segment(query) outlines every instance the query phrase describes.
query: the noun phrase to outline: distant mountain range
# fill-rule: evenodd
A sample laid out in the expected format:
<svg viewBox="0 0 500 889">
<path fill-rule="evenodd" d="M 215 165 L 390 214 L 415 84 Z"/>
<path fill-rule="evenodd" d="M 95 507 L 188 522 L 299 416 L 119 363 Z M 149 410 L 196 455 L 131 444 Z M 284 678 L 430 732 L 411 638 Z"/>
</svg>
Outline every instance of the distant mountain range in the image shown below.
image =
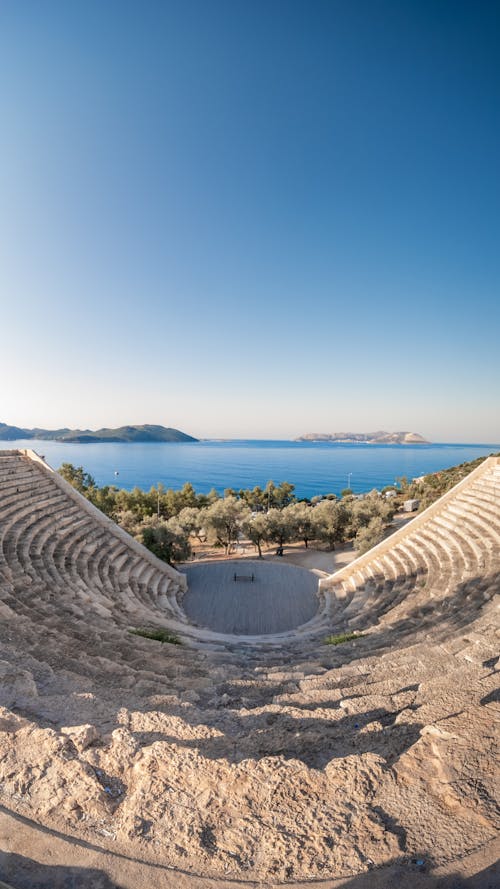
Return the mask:
<svg viewBox="0 0 500 889">
<path fill-rule="evenodd" d="M 404 431 L 391 433 L 382 431 L 377 432 L 363 433 L 340 432 L 338 433 L 310 433 L 299 436 L 293 441 L 332 442 L 337 442 L 350 443 L 361 442 L 373 444 L 430 444 L 422 435 L 417 433 Z"/>
<path fill-rule="evenodd" d="M 79 443 L 122 442 L 194 442 L 199 440 L 178 430 L 157 425 L 128 425 L 113 429 L 103 428 L 95 431 L 89 430 L 73 430 L 66 428 L 51 430 L 36 428 L 30 429 L 13 426 L 0 422 L 0 440 L 32 439 Z"/>
</svg>

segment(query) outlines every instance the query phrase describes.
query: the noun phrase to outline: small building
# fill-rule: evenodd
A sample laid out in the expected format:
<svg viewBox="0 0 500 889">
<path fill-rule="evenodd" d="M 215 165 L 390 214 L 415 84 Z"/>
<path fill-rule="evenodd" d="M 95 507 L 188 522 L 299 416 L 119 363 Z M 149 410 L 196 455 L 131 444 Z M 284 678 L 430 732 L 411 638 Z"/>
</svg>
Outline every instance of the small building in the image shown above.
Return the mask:
<svg viewBox="0 0 500 889">
<path fill-rule="evenodd" d="M 418 510 L 420 503 L 419 499 L 409 499 L 403 503 L 403 508 L 405 512 L 412 512 Z"/>
</svg>

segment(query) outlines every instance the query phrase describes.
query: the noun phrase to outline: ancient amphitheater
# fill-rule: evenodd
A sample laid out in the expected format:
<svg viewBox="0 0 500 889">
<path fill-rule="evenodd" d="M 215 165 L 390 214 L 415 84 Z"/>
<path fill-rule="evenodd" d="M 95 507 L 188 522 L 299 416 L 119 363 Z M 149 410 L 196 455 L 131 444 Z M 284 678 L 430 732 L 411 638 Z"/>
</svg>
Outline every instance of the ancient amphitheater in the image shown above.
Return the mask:
<svg viewBox="0 0 500 889">
<path fill-rule="evenodd" d="M 0 451 L 0 674 L 0 878 L 18 889 L 72 887 L 143 889 L 300 885 L 327 887 L 498 886 L 495 837 L 498 824 L 495 718 L 498 714 L 498 623 L 494 605 L 500 579 L 500 460 L 492 457 L 429 509 L 363 557 L 320 583 L 317 612 L 302 626 L 267 635 L 237 636 L 194 625 L 182 610 L 186 578 L 152 556 L 83 499 L 32 452 Z M 182 638 L 182 645 L 163 644 L 129 634 L 131 626 L 169 627 Z M 327 632 L 362 631 L 362 638 L 336 647 L 323 644 Z"/>
</svg>

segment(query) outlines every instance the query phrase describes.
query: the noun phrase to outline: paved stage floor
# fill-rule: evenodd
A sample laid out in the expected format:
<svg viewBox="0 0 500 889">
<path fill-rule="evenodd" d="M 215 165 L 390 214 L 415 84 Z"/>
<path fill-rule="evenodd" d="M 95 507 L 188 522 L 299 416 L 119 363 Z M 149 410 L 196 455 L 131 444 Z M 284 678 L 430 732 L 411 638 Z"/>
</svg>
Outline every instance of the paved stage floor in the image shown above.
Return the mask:
<svg viewBox="0 0 500 889">
<path fill-rule="evenodd" d="M 188 580 L 188 590 L 182 601 L 182 605 L 189 618 L 198 624 L 223 633 L 243 635 L 256 635 L 283 632 L 297 627 L 311 619 L 316 612 L 319 604 L 317 595 L 318 577 L 309 570 L 283 563 L 276 558 L 275 562 L 245 559 L 213 562 L 189 566 L 184 569 Z M 254 575 L 255 581 L 234 581 L 234 574 L 247 576 Z"/>
</svg>

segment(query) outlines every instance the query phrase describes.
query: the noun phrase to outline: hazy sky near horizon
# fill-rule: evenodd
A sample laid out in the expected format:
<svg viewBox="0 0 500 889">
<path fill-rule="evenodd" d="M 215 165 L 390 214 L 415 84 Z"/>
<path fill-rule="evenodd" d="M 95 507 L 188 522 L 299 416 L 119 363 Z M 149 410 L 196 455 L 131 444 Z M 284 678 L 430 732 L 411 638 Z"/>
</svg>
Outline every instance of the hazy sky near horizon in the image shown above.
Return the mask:
<svg viewBox="0 0 500 889">
<path fill-rule="evenodd" d="M 449 0 L 184 0 L 177 2 L 4 2 L 0 3 L 0 275 L 2 346 L 0 353 L 0 421 L 25 426 L 96 427 L 148 422 L 174 426 L 199 437 L 285 438 L 311 431 L 413 429 L 433 440 L 500 442 L 500 262 L 500 61 L 500 7 L 497 2 Z"/>
</svg>

